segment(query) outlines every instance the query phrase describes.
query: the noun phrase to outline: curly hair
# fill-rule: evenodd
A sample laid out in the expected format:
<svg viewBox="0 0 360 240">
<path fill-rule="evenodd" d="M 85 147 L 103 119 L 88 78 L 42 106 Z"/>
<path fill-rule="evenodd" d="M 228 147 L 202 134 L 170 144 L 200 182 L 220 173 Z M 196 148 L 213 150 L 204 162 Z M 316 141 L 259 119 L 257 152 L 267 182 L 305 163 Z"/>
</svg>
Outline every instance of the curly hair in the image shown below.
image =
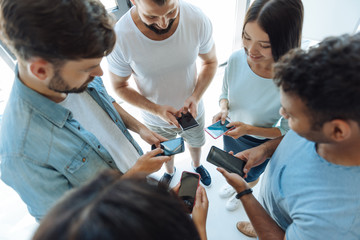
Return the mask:
<svg viewBox="0 0 360 240">
<path fill-rule="evenodd" d="M 159 185 L 156 180 L 140 175 L 130 178 L 122 178 L 120 172 L 113 170 L 106 170 L 97 177 L 85 185 L 78 189 L 74 189 L 66 194 L 46 216 L 42 221 L 32 240 L 52 239 L 53 240 L 69 240 L 73 239 L 82 240 L 95 240 L 99 239 L 106 240 L 120 239 L 127 240 L 136 240 L 149 239 L 158 240 L 171 238 L 175 240 L 190 239 L 196 240 L 200 239 L 198 232 L 184 205 L 174 192 L 163 185 Z"/>
<path fill-rule="evenodd" d="M 327 38 L 317 45 L 306 51 L 299 49 L 294 49 L 284 56 L 279 62 L 275 64 L 274 70 L 275 74 L 274 81 L 277 85 L 282 87 L 283 91 L 289 93 L 297 95 L 306 105 L 314 122 L 314 127 L 320 127 L 326 122 L 334 119 L 353 120 L 360 124 L 360 33 L 353 35 L 344 35 L 337 37 L 331 37 Z"/>
<path fill-rule="evenodd" d="M 33 57 L 39 57 L 51 62 L 69 60 L 75 60 L 83 58 L 95 58 L 102 57 L 109 54 L 112 50 L 115 44 L 115 33 L 113 29 L 113 21 L 109 16 L 103 5 L 97 0 L 7 0 L 1 0 L 0 23 L 0 29 L 2 37 L 17 57 L 23 60 L 27 60 Z"/>
</svg>

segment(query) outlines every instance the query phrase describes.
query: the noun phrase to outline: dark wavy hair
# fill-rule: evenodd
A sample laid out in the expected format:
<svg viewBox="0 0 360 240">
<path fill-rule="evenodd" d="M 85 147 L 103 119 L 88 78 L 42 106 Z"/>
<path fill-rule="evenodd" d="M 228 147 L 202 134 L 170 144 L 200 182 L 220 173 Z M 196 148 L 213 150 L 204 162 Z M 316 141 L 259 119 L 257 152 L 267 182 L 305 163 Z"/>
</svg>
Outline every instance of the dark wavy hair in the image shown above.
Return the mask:
<svg viewBox="0 0 360 240">
<path fill-rule="evenodd" d="M 300 47 L 302 31 L 304 10 L 301 0 L 255 0 L 248 10 L 246 14 L 243 26 L 243 30 L 242 37 L 244 37 L 244 31 L 246 23 L 257 21 L 258 25 L 269 35 L 273 58 L 275 62 L 291 49 Z"/>
<path fill-rule="evenodd" d="M 56 61 L 72 60 L 76 60 L 84 58 L 95 58 L 102 57 L 110 53 L 114 46 L 116 37 L 113 28 L 113 21 L 109 16 L 103 5 L 97 0 L 1 0 L 0 23 L 0 28 L 2 37 L 10 48 L 18 58 L 25 60 L 35 57 L 39 57 L 52 63 Z"/>
<path fill-rule="evenodd" d="M 300 49 L 292 50 L 279 61 L 274 67 L 275 75 L 274 80 L 277 85 L 282 87 L 283 91 L 294 94 L 301 98 L 308 108 L 311 116 L 314 121 L 314 128 L 321 127 L 324 123 L 335 119 L 352 120 L 356 121 L 360 126 L 360 33 L 353 35 L 344 35 L 337 37 L 331 37 L 327 38 L 307 52 Z"/>
<path fill-rule="evenodd" d="M 173 239 L 177 240 L 192 239 L 201 239 L 191 218 L 186 212 L 185 206 L 173 191 L 168 191 L 167 187 L 160 185 L 158 187 L 158 182 L 152 179 L 148 179 L 144 176 L 138 176 L 134 178 L 121 178 L 121 174 L 117 171 L 113 170 L 106 170 L 93 180 L 81 188 L 72 190 L 44 217 L 32 240 L 46 240 L 50 239 L 55 240 L 113 240 L 117 239 L 130 240 L 141 240 L 145 239 L 162 240 Z"/>
</svg>

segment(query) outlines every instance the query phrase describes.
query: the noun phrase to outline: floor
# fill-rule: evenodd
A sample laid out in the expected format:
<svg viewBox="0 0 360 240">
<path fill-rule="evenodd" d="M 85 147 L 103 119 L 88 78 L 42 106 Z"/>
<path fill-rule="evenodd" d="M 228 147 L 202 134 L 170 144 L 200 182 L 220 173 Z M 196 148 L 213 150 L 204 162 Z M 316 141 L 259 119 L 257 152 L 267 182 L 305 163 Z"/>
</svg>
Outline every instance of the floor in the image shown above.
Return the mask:
<svg viewBox="0 0 360 240">
<path fill-rule="evenodd" d="M 235 239 L 251 239 L 238 232 L 235 225 L 238 220 L 248 220 L 245 212 L 242 206 L 235 211 L 230 212 L 225 209 L 225 204 L 227 199 L 221 199 L 218 195 L 219 188 L 224 185 L 225 181 L 221 174 L 217 172 L 215 166 L 205 161 L 211 145 L 222 147 L 222 139 L 220 138 L 215 140 L 206 134 L 206 143 L 203 148 L 202 159 L 202 163 L 209 171 L 212 177 L 213 182 L 210 188 L 206 188 L 207 193 L 209 200 L 209 207 L 207 223 L 208 240 L 226 239 L 230 240 Z M 8 240 L 12 239 L 23 240 L 31 239 L 32 234 L 37 229 L 37 224 L 27 211 L 26 207 L 17 194 L 0 180 L 0 240 Z M 203 97 L 206 110 L 206 125 L 210 125 L 212 116 L 218 112 L 218 97 L 220 93 L 224 68 L 219 68 L 215 78 Z M 4 64 L 0 61 L 0 67 L 2 71 L 2 75 L 0 86 L 0 115 L 2 114 L 13 80 L 13 72 Z M 189 153 L 186 149 L 185 152 L 176 156 L 175 161 L 177 172 L 171 184 L 173 186 L 179 182 L 182 170 L 192 171 L 190 163 L 190 157 Z M 103 77 L 106 87 L 111 95 L 115 97 L 108 80 L 106 61 L 102 61 L 102 65 L 105 73 Z M 122 103 L 123 107 L 140 121 L 140 111 L 126 103 Z M 150 146 L 144 142 L 135 134 L 133 135 L 145 152 L 150 150 Z M 159 179 L 165 170 L 161 169 L 160 171 L 153 174 L 153 177 Z M 261 183 L 254 187 L 254 195 L 258 197 L 259 186 Z"/>
</svg>

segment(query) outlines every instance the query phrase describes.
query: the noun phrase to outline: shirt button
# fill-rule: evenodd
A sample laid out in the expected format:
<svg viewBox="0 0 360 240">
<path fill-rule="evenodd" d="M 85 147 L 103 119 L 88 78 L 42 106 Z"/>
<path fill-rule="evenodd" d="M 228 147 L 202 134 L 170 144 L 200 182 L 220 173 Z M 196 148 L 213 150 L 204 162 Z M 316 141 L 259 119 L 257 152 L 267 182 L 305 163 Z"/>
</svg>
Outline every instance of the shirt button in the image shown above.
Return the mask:
<svg viewBox="0 0 360 240">
<path fill-rule="evenodd" d="M 109 161 L 110 164 L 112 164 L 112 161 Z"/>
<path fill-rule="evenodd" d="M 118 119 L 116 119 L 116 122 L 118 122 Z"/>
<path fill-rule="evenodd" d="M 98 146 L 99 150 L 101 146 L 99 144 Z"/>
<path fill-rule="evenodd" d="M 78 126 L 78 130 L 80 130 L 80 126 Z"/>
<path fill-rule="evenodd" d="M 86 160 L 86 158 L 82 158 L 82 162 L 85 162 Z"/>
</svg>

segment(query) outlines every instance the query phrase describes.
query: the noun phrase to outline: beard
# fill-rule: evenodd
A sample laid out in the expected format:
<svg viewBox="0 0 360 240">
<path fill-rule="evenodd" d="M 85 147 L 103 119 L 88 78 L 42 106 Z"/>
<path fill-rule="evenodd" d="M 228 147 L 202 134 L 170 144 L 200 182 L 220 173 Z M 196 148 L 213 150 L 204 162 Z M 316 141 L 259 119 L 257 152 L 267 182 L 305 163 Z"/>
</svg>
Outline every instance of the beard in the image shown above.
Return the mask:
<svg viewBox="0 0 360 240">
<path fill-rule="evenodd" d="M 166 29 L 160 29 L 156 28 L 156 24 L 153 24 L 149 25 L 144 22 L 143 22 L 146 27 L 155 33 L 159 35 L 165 34 L 169 32 L 176 18 L 172 19 L 170 19 L 168 26 Z"/>
<path fill-rule="evenodd" d="M 58 69 L 56 70 L 55 71 L 54 76 L 50 81 L 48 87 L 49 89 L 59 93 L 67 93 L 65 94 L 72 93 L 80 93 L 84 92 L 87 88 L 88 84 L 92 81 L 93 81 L 94 77 L 89 77 L 85 83 L 79 87 L 77 88 L 70 88 L 70 87 L 61 76 L 60 74 L 60 70 Z"/>
</svg>

